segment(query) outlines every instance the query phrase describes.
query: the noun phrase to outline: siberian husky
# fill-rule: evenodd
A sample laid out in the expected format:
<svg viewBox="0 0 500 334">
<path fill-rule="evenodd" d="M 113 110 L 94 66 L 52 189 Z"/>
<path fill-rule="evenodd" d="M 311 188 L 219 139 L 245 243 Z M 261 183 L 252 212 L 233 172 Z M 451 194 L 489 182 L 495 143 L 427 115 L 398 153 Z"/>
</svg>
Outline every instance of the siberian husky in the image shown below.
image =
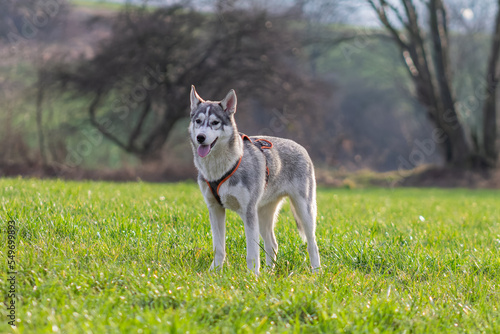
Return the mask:
<svg viewBox="0 0 500 334">
<path fill-rule="evenodd" d="M 267 266 L 273 267 L 276 260 L 278 246 L 274 232 L 275 221 L 284 198 L 289 197 L 300 236 L 306 243 L 313 272 L 320 268 L 320 259 L 315 234 L 317 208 L 316 203 L 316 184 L 313 164 L 307 152 L 303 147 L 291 140 L 267 136 L 249 137 L 238 132 L 234 117 L 237 105 L 237 98 L 234 90 L 230 91 L 222 101 L 203 100 L 192 85 L 190 97 L 191 109 L 189 131 L 194 157 L 194 163 L 199 172 L 198 182 L 209 211 L 215 256 L 210 269 L 221 269 L 226 255 L 225 242 L 225 209 L 234 210 L 243 219 L 246 238 L 247 256 L 247 267 L 256 274 L 259 274 L 260 260 L 259 233 L 263 240 Z"/>
</svg>

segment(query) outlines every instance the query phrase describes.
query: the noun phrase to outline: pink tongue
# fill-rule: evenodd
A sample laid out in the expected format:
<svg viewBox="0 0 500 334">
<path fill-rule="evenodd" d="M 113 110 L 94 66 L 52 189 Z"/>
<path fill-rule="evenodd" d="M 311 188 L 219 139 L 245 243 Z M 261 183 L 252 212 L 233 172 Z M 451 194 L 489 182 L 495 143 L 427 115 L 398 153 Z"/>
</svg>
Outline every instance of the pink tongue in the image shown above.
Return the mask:
<svg viewBox="0 0 500 334">
<path fill-rule="evenodd" d="M 198 155 L 203 158 L 203 157 L 207 156 L 210 151 L 210 145 L 200 145 L 197 150 Z"/>
</svg>

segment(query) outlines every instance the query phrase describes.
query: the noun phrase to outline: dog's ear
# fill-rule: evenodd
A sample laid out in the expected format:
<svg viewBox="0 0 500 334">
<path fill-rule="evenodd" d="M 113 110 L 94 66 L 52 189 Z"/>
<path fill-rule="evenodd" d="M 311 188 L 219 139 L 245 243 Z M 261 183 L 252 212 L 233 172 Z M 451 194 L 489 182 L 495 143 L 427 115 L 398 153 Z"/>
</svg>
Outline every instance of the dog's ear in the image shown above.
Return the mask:
<svg viewBox="0 0 500 334">
<path fill-rule="evenodd" d="M 200 103 L 205 102 L 197 93 L 193 84 L 191 87 L 190 99 L 191 107 L 191 111 L 193 111 Z"/>
<path fill-rule="evenodd" d="M 223 107 L 224 111 L 230 114 L 230 115 L 235 113 L 236 112 L 237 100 L 236 94 L 234 90 L 232 89 L 231 89 L 224 99 L 220 102 L 221 106 Z"/>
</svg>

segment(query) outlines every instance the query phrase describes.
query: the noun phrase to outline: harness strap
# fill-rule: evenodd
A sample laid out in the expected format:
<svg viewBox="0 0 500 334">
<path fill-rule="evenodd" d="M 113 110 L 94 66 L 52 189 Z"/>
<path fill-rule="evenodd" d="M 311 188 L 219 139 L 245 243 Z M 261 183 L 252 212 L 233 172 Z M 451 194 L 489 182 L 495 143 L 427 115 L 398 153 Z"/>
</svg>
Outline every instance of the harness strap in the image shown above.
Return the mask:
<svg viewBox="0 0 500 334">
<path fill-rule="evenodd" d="M 219 190 L 222 184 L 225 182 L 236 172 L 240 165 L 243 155 L 242 155 L 236 164 L 225 174 L 218 180 L 214 181 L 207 181 L 205 178 L 205 181 L 209 187 L 213 195 L 219 204 L 223 206 L 221 199 L 219 195 Z M 245 134 L 240 133 L 242 139 L 249 141 L 260 149 L 263 154 L 265 149 L 269 149 L 273 147 L 273 143 L 265 139 L 258 138 L 253 140 Z M 267 161 L 266 157 L 266 187 L 269 179 L 269 170 Z"/>
<path fill-rule="evenodd" d="M 248 140 L 257 147 L 259 148 L 266 158 L 264 151 L 264 149 L 271 149 L 273 146 L 272 142 L 268 140 L 260 138 L 255 139 L 251 139 L 251 138 L 244 134 L 240 133 L 241 137 L 245 140 L 245 139 Z M 267 157 L 266 159 L 266 186 L 267 186 L 270 174 L 268 166 Z"/>
</svg>

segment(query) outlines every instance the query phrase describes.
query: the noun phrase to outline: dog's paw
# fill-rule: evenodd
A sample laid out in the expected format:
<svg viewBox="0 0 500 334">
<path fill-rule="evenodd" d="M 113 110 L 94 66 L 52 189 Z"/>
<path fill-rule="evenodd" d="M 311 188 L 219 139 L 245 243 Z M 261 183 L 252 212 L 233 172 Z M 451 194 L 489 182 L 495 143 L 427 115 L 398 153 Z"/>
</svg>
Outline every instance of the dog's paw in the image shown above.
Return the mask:
<svg viewBox="0 0 500 334">
<path fill-rule="evenodd" d="M 219 272 L 221 271 L 223 266 L 222 264 L 218 264 L 218 266 L 215 262 L 215 260 L 213 260 L 211 265 L 209 269 L 210 272 Z"/>
<path fill-rule="evenodd" d="M 322 267 L 320 266 L 321 267 L 312 268 L 312 273 L 315 274 L 320 274 L 318 273 L 322 272 Z"/>
<path fill-rule="evenodd" d="M 260 275 L 260 271 L 259 270 L 249 269 L 246 271 L 250 274 L 248 275 L 252 275 L 252 274 L 256 277 L 258 277 Z"/>
</svg>

